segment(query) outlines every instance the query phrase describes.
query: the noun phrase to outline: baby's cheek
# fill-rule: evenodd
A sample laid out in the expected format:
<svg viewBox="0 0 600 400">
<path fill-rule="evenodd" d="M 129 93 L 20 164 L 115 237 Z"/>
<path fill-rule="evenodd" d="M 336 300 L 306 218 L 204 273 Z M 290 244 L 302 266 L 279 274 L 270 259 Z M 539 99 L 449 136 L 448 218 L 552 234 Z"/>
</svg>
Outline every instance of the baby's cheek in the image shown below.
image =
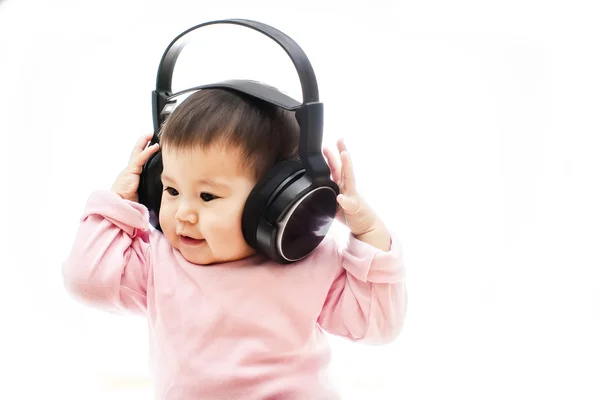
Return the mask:
<svg viewBox="0 0 600 400">
<path fill-rule="evenodd" d="M 240 240 L 243 240 L 243 236 L 241 230 L 241 219 L 235 215 L 235 213 L 231 213 L 221 215 L 220 218 L 211 219 L 209 227 L 211 233 L 219 242 L 228 247 L 237 245 Z"/>
<path fill-rule="evenodd" d="M 229 220 L 222 220 L 221 222 L 217 222 L 211 225 L 211 230 L 223 240 L 228 241 L 232 241 L 237 235 L 238 228 L 238 224 Z"/>
<path fill-rule="evenodd" d="M 166 206 L 162 205 L 159 214 L 159 222 L 163 231 L 167 229 L 173 225 L 174 223 L 174 218 L 173 213 L 169 206 L 167 204 Z"/>
<path fill-rule="evenodd" d="M 159 222 L 163 233 L 166 237 L 169 242 L 173 244 L 176 237 L 174 223 L 174 218 L 165 212 L 161 209 L 159 216 Z"/>
</svg>

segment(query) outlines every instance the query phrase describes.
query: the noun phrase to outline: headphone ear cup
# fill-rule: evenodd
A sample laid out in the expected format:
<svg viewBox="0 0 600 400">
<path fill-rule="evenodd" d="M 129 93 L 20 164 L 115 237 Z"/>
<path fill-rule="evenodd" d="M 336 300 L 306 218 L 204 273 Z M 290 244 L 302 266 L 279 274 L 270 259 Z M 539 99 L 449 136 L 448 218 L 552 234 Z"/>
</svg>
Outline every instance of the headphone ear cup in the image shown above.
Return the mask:
<svg viewBox="0 0 600 400">
<path fill-rule="evenodd" d="M 144 205 L 148 209 L 150 217 L 150 223 L 158 230 L 162 232 L 159 221 L 159 214 L 162 196 L 163 187 L 162 185 L 161 176 L 163 169 L 161 150 L 159 149 L 156 153 L 152 154 L 143 166 L 138 189 L 138 199 L 139 203 Z"/>
<path fill-rule="evenodd" d="M 242 230 L 247 243 L 253 248 L 279 263 L 286 264 L 300 260 L 309 254 L 321 243 L 333 222 L 337 209 L 337 185 L 327 178 L 316 181 L 305 175 L 305 168 L 300 161 L 286 161 L 276 165 L 255 185 L 246 202 L 242 219 Z"/>
<path fill-rule="evenodd" d="M 242 231 L 247 244 L 259 251 L 258 245 L 257 234 L 259 222 L 266 212 L 269 201 L 272 200 L 272 196 L 279 186 L 292 176 L 305 169 L 299 161 L 293 160 L 286 160 L 275 165 L 268 171 L 262 179 L 258 181 L 248 196 L 245 205 L 242 218 Z"/>
</svg>

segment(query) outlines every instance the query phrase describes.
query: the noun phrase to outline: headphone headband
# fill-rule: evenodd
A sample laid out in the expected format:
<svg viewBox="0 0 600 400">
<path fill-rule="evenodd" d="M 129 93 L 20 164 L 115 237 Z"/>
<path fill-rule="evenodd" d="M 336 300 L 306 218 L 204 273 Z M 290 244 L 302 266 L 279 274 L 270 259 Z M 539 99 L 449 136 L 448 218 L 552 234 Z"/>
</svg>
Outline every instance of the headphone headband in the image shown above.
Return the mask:
<svg viewBox="0 0 600 400">
<path fill-rule="evenodd" d="M 190 32 L 205 26 L 216 24 L 235 24 L 253 29 L 269 37 L 282 47 L 290 57 L 295 67 L 299 77 L 302 90 L 303 100 L 303 104 L 319 102 L 319 95 L 317 83 L 314 71 L 310 62 L 304 52 L 296 42 L 284 33 L 270 26 L 260 22 L 243 19 L 226 19 L 206 22 L 195 26 L 185 31 L 175 38 L 167 48 L 160 62 L 157 78 L 156 87 L 156 91 L 160 94 L 165 94 L 170 95 L 172 92 L 172 77 L 176 61 L 180 53 L 188 42 L 186 35 Z"/>
<path fill-rule="evenodd" d="M 170 44 L 165 51 L 160 62 L 157 76 L 156 89 L 153 93 L 153 118 L 155 137 L 152 141 L 159 141 L 157 136 L 161 126 L 162 114 L 172 95 L 172 77 L 178 56 L 189 41 L 188 33 L 205 26 L 216 24 L 235 24 L 253 29 L 269 37 L 281 46 L 291 59 L 297 71 L 301 86 L 303 97 L 302 104 L 280 93 L 271 92 L 269 96 L 270 102 L 294 111 L 301 130 L 299 137 L 299 155 L 306 169 L 306 173 L 313 178 L 320 178 L 329 179 L 330 170 L 321 152 L 323 129 L 323 105 L 319 100 L 319 93 L 316 77 L 312 66 L 305 53 L 295 41 L 282 32 L 270 26 L 260 22 L 243 19 L 227 19 L 206 22 L 188 29 L 176 37 Z M 182 91 L 178 94 L 209 87 L 230 88 L 250 94 L 258 98 L 264 98 L 265 91 L 250 81 L 228 81 L 222 83 L 200 86 Z"/>
</svg>

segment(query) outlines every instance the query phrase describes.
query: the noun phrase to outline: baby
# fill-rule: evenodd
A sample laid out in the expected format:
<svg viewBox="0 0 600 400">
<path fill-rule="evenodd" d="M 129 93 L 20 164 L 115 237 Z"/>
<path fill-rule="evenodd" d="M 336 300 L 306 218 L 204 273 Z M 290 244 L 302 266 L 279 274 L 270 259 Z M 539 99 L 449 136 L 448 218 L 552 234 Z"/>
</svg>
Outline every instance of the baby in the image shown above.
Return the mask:
<svg viewBox="0 0 600 400">
<path fill-rule="evenodd" d="M 71 251 L 63 266 L 64 283 L 71 296 L 94 307 L 141 314 L 148 319 L 150 350 L 157 400 L 272 399 L 327 400 L 340 398 L 326 377 L 330 353 L 325 332 L 365 343 L 380 344 L 393 342 L 403 327 L 407 302 L 404 267 L 399 243 L 357 192 L 351 161 L 343 141 L 338 141 L 339 155 L 328 149 L 323 150 L 334 180 L 340 187 L 338 220 L 349 226 L 347 245 L 341 247 L 329 236 L 308 256 L 290 265 L 277 264 L 252 248 L 244 240 L 241 223 L 245 200 L 256 182 L 278 161 L 298 158 L 298 125 L 292 113 L 245 95 L 225 89 L 203 89 L 189 96 L 168 118 L 160 132 L 163 190 L 159 219 L 163 233 L 150 227 L 148 209 L 136 201 L 140 173 L 145 162 L 160 146 L 147 146 L 151 135 L 141 138 L 132 152 L 131 159 L 110 190 L 99 190 L 90 195 Z"/>
</svg>

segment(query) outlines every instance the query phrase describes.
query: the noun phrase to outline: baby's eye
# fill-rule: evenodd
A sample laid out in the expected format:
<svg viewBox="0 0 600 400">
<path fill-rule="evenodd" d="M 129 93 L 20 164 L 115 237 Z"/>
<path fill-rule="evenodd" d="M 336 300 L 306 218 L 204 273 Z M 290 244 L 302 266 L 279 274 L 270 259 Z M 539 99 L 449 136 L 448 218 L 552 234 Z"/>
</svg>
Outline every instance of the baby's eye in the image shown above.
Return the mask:
<svg viewBox="0 0 600 400">
<path fill-rule="evenodd" d="M 167 192 L 172 196 L 177 196 L 179 194 L 178 191 L 171 187 L 166 187 L 168 188 L 163 189 Z"/>
<path fill-rule="evenodd" d="M 203 201 L 208 202 L 212 200 L 217 199 L 218 197 L 213 195 L 209 193 L 203 192 L 200 196 Z"/>
</svg>

